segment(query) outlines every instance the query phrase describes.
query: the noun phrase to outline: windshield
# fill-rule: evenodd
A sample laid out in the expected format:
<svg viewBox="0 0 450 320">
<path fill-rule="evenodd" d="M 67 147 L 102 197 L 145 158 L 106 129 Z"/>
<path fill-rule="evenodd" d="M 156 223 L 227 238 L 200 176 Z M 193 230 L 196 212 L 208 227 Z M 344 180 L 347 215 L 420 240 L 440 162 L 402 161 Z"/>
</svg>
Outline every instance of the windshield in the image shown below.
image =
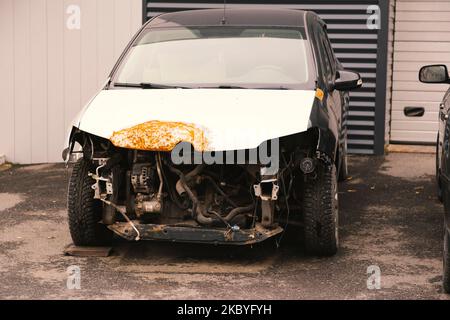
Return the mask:
<svg viewBox="0 0 450 320">
<path fill-rule="evenodd" d="M 309 57 L 309 51 L 304 29 L 282 28 L 226 27 L 177 28 L 145 30 L 129 51 L 114 76 L 115 86 L 136 86 L 142 84 L 147 84 L 146 89 L 162 85 L 189 88 L 241 87 L 246 88 L 297 88 L 310 82 Z"/>
</svg>

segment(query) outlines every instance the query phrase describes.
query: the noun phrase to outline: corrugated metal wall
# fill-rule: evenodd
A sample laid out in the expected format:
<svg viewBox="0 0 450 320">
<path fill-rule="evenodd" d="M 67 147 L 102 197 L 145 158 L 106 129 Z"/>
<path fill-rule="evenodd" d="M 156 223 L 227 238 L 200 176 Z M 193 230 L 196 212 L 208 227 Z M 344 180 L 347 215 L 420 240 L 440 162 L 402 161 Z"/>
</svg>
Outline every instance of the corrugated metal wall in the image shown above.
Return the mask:
<svg viewBox="0 0 450 320">
<path fill-rule="evenodd" d="M 71 120 L 105 80 L 115 61 L 133 35 L 142 24 L 142 0 L 0 0 L 0 154 L 5 153 L 8 161 L 23 163 L 61 162 L 61 153 L 66 130 Z M 74 12 L 74 5 L 80 8 L 80 29 L 68 29 L 67 24 Z"/>
<path fill-rule="evenodd" d="M 391 141 L 406 143 L 435 143 L 437 138 L 439 105 L 449 85 L 433 85 L 421 84 L 418 79 L 418 73 L 422 65 L 446 63 L 450 69 L 450 1 L 412 0 L 397 0 L 396 9 L 394 65 L 394 77 L 392 105 Z M 410 118 L 405 116 L 404 107 L 424 107 L 425 115 L 420 118 Z"/>
<path fill-rule="evenodd" d="M 385 140 L 386 68 L 386 52 L 381 51 L 387 47 L 387 30 L 368 29 L 367 24 L 370 14 L 368 10 L 370 5 L 379 5 L 382 10 L 382 20 L 387 22 L 388 14 L 382 8 L 388 8 L 388 0 L 336 0 L 332 1 L 328 0 L 258 1 L 248 1 L 227 1 L 227 7 L 243 7 L 251 5 L 263 5 L 267 7 L 280 7 L 284 8 L 312 10 L 318 13 L 328 24 L 329 35 L 335 51 L 339 59 L 346 68 L 355 70 L 360 72 L 365 82 L 363 89 L 351 93 L 351 103 L 348 117 L 349 141 L 349 151 L 353 153 L 361 153 L 366 154 L 383 153 Z M 164 12 L 170 12 L 180 10 L 211 8 L 223 8 L 223 1 L 185 1 L 181 0 L 165 1 L 155 1 L 147 0 L 147 19 Z"/>
</svg>

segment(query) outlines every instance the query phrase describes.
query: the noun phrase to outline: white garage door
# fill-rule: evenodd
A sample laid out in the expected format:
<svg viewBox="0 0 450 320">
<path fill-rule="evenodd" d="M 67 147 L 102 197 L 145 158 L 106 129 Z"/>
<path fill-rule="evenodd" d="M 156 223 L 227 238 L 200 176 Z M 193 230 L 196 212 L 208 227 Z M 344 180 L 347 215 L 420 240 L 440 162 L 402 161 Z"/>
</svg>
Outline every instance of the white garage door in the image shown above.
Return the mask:
<svg viewBox="0 0 450 320">
<path fill-rule="evenodd" d="M 450 68 L 450 0 L 433 1 L 427 0 L 397 0 L 396 9 L 393 86 L 392 105 L 391 142 L 408 143 L 435 143 L 437 135 L 439 105 L 449 85 L 433 85 L 421 84 L 418 79 L 418 73 L 421 67 L 428 64 L 435 64 L 446 63 Z"/>
</svg>

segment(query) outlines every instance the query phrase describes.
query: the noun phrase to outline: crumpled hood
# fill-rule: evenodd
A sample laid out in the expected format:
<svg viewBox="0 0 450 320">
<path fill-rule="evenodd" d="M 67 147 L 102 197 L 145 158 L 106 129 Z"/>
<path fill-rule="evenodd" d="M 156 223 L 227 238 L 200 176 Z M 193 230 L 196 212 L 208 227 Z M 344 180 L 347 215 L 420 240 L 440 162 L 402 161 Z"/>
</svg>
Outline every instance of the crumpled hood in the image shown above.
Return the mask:
<svg viewBox="0 0 450 320">
<path fill-rule="evenodd" d="M 198 151 L 219 151 L 253 149 L 266 141 L 306 131 L 309 125 L 309 120 L 315 96 L 315 90 L 254 90 L 232 89 L 131 89 L 129 90 L 103 90 L 93 100 L 80 116 L 79 129 L 86 132 L 111 140 L 116 146 L 146 150 L 163 150 L 183 141 L 191 142 Z"/>
</svg>

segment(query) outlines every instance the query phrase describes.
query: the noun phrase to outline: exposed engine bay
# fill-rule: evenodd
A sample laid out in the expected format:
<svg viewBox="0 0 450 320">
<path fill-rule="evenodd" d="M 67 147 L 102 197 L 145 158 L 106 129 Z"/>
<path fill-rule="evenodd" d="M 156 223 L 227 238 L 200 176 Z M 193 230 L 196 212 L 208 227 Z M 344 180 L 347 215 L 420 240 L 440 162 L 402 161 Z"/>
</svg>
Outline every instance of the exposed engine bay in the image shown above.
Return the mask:
<svg viewBox="0 0 450 320">
<path fill-rule="evenodd" d="M 279 167 L 274 172 L 254 159 L 259 150 L 236 151 L 231 154 L 246 160 L 245 164 L 195 164 L 193 151 L 189 156 L 193 158 L 191 164 L 174 164 L 171 153 L 134 150 L 118 148 L 107 140 L 80 132 L 76 138 L 82 145 L 83 160 L 89 160 L 92 164 L 89 174 L 95 199 L 102 202 L 102 223 L 117 234 L 129 240 L 166 240 L 171 241 L 240 244 L 249 244 L 259 242 L 283 232 L 284 228 L 289 221 L 295 221 L 301 198 L 299 191 L 303 182 L 308 178 L 314 179 L 316 168 L 329 162 L 328 158 L 312 148 L 317 138 L 316 131 L 311 131 L 288 138 L 280 144 Z"/>
</svg>

